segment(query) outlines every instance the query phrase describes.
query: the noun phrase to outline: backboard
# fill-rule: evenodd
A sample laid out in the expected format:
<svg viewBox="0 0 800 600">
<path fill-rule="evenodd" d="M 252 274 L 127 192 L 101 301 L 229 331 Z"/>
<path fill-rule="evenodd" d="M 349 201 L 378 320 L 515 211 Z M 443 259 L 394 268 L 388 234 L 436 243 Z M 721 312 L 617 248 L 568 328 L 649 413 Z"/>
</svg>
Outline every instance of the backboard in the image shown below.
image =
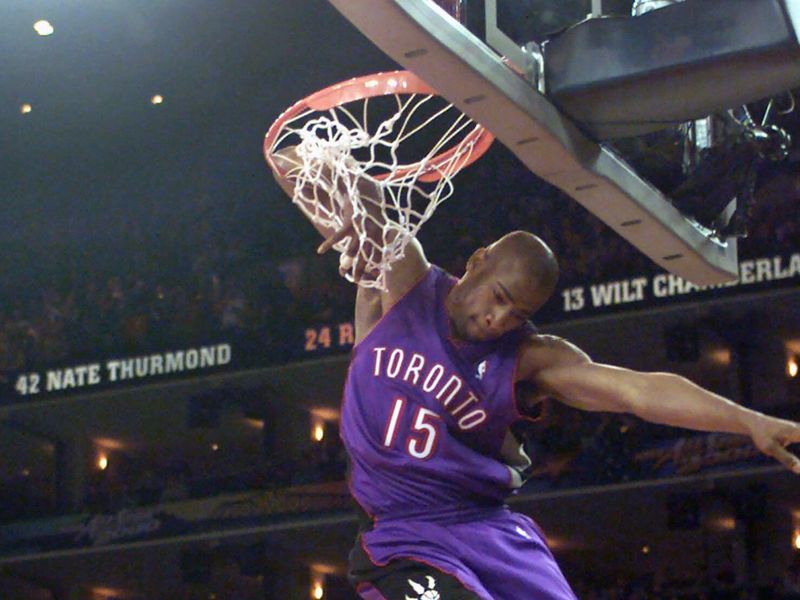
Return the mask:
<svg viewBox="0 0 800 600">
<path fill-rule="evenodd" d="M 328 0 L 351 22 L 393 59 L 418 75 L 466 114 L 486 127 L 538 176 L 567 193 L 660 266 L 698 285 L 717 285 L 737 278 L 738 272 L 736 242 L 732 239 L 723 242 L 711 236 L 709 230 L 682 215 L 660 191 L 640 176 L 616 154 L 584 133 L 532 84 L 508 66 L 501 55 L 475 36 L 431 0 Z M 497 0 L 486 0 L 489 5 Z"/>
</svg>

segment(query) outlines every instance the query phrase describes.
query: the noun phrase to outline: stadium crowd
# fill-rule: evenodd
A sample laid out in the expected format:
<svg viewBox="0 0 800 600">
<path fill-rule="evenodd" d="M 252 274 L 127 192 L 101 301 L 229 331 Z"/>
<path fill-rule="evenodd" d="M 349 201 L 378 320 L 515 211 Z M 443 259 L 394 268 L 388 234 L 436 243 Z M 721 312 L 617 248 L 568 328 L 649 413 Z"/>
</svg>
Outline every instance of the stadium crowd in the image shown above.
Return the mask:
<svg viewBox="0 0 800 600">
<path fill-rule="evenodd" d="M 349 321 L 355 289 L 336 274 L 335 258 L 313 256 L 314 236 L 306 224 L 299 223 L 292 242 L 280 252 L 263 241 L 275 235 L 273 224 L 250 225 L 246 210 L 232 211 L 206 201 L 194 215 L 169 234 L 132 224 L 113 243 L 107 240 L 95 247 L 65 247 L 52 243 L 31 251 L 30 260 L 14 261 L 14 252 L 4 254 L 5 277 L 0 295 L 0 385 L 13 386 L 15 373 L 84 360 L 99 360 L 224 341 L 234 344 L 251 364 L 236 363 L 241 367 L 286 362 L 303 358 L 304 328 L 321 323 Z M 471 252 L 510 229 L 522 227 L 535 231 L 553 247 L 562 264 L 561 287 L 656 272 L 653 264 L 589 213 L 555 189 L 541 184 L 527 171 L 498 153 L 489 153 L 458 181 L 459 198 L 451 199 L 420 234 L 430 257 L 453 273 L 461 273 Z M 745 258 L 796 250 L 800 229 L 799 207 L 800 185 L 795 177 L 781 172 L 762 186 L 750 237 L 740 243 L 740 255 Z M 468 196 L 467 189 L 479 187 L 486 190 L 480 202 Z M 503 188 L 485 189 L 484 181 L 503 181 Z"/>
</svg>

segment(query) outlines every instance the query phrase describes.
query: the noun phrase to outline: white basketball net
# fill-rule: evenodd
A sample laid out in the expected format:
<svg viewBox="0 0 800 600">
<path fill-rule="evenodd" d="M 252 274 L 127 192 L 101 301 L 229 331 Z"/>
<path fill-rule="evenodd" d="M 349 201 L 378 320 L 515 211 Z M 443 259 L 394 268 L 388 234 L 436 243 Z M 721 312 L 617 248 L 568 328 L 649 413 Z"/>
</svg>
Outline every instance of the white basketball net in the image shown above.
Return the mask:
<svg viewBox="0 0 800 600">
<path fill-rule="evenodd" d="M 403 257 L 406 246 L 441 203 L 453 194 L 451 178 L 471 155 L 476 145 L 475 138 L 466 137 L 476 126 L 469 118 L 449 104 L 442 107 L 427 105 L 436 96 L 421 94 L 380 96 L 384 103 L 394 98 L 395 113 L 377 125 L 368 126 L 370 101 L 374 103 L 379 99 L 359 100 L 321 112 L 310 109 L 287 122 L 272 147 L 271 153 L 293 145 L 301 164 L 291 168 L 284 176 L 294 184 L 293 202 L 316 224 L 337 231 L 343 226 L 343 215 L 351 214 L 358 247 L 357 255 L 352 259 L 344 254 L 350 242 L 348 237 L 333 246 L 340 254 L 340 272 L 352 283 L 357 269 L 364 269 L 358 285 L 385 290 L 386 275 L 394 262 Z M 432 143 L 410 162 L 401 163 L 398 154 L 403 144 L 418 146 L 423 128 L 431 128 L 435 121 L 436 136 L 442 131 L 441 137 Z M 432 160 L 449 148 L 455 149 L 442 160 Z M 358 116 L 353 108 L 361 104 Z"/>
</svg>

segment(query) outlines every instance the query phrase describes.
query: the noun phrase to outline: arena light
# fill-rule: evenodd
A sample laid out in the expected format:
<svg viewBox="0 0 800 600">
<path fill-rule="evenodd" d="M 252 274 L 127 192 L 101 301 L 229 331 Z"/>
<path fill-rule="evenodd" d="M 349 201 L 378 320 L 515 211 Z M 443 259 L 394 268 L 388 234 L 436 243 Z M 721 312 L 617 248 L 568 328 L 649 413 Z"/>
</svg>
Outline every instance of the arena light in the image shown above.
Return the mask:
<svg viewBox="0 0 800 600">
<path fill-rule="evenodd" d="M 52 25 L 46 20 L 40 20 L 33 24 L 33 29 L 41 36 L 48 36 L 54 33 L 54 29 Z"/>
<path fill-rule="evenodd" d="M 575 548 L 575 546 L 569 542 L 566 538 L 556 537 L 551 535 L 547 535 L 546 538 L 547 545 L 552 551 L 557 552 Z"/>
<path fill-rule="evenodd" d="M 215 452 L 219 451 L 220 447 L 219 444 L 215 443 L 212 443 L 211 445 L 211 449 L 214 453 Z"/>
<path fill-rule="evenodd" d="M 334 566 L 326 564 L 315 563 L 309 566 L 309 579 L 311 583 L 310 592 L 310 597 L 315 600 L 320 600 L 325 597 L 325 591 L 324 586 L 327 576 L 337 572 Z"/>
<path fill-rule="evenodd" d="M 20 106 L 20 113 L 24 115 L 28 114 L 32 111 L 32 107 L 29 103 L 25 103 Z"/>
<path fill-rule="evenodd" d="M 712 362 L 718 365 L 722 366 L 726 366 L 730 365 L 731 361 L 731 353 L 730 349 L 726 348 L 719 348 L 709 352 L 709 357 Z"/>
<path fill-rule="evenodd" d="M 788 358 L 786 370 L 789 377 L 794 378 L 798 375 L 798 361 L 796 356 L 793 355 Z"/>
<path fill-rule="evenodd" d="M 796 531 L 794 534 L 793 542 L 793 546 L 795 550 L 800 551 L 800 531 Z"/>
<path fill-rule="evenodd" d="M 108 458 L 106 454 L 105 453 L 101 453 L 98 458 L 97 462 L 97 466 L 99 470 L 103 471 L 107 469 L 108 465 Z"/>
<path fill-rule="evenodd" d="M 116 598 L 121 598 L 126 597 L 125 591 L 107 587 L 98 586 L 91 588 L 92 597 L 91 595 L 92 600 L 112 600 Z"/>
<path fill-rule="evenodd" d="M 642 550 L 642 553 L 646 555 L 650 553 L 651 550 L 649 545 L 644 545 L 641 550 Z"/>
<path fill-rule="evenodd" d="M 737 524 L 736 519 L 732 516 L 720 516 L 710 521 L 709 526 L 714 530 L 722 532 L 735 531 Z"/>
<path fill-rule="evenodd" d="M 324 421 L 338 421 L 340 417 L 340 414 L 338 409 L 326 407 L 315 407 L 317 408 L 312 408 L 310 412 L 313 417 L 320 419 Z"/>
<path fill-rule="evenodd" d="M 243 420 L 244 425 L 250 428 L 258 430 L 263 430 L 265 425 L 264 420 L 248 417 L 244 417 Z"/>
<path fill-rule="evenodd" d="M 164 99 L 162 95 L 156 94 L 151 99 L 151 104 L 155 105 L 159 105 L 163 103 Z"/>
<path fill-rule="evenodd" d="M 116 451 L 125 450 L 125 445 L 122 441 L 109 438 L 102 437 L 93 438 L 94 443 L 99 449 L 109 451 Z"/>
<path fill-rule="evenodd" d="M 312 589 L 312 593 L 311 595 L 314 600 L 321 600 L 324 596 L 324 590 L 323 585 L 319 582 L 314 582 Z"/>
<path fill-rule="evenodd" d="M 318 407 L 310 410 L 310 434 L 312 441 L 319 443 L 324 439 L 326 428 L 326 423 L 330 422 L 335 423 L 339 421 L 340 416 L 338 410 L 325 407 Z"/>
</svg>

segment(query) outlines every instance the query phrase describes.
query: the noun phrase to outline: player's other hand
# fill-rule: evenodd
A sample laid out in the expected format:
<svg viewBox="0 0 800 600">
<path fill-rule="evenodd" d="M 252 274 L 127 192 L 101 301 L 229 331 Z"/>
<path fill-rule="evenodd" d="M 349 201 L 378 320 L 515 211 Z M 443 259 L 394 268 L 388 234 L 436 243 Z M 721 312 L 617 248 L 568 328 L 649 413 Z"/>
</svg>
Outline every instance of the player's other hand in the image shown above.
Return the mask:
<svg viewBox="0 0 800 600">
<path fill-rule="evenodd" d="M 343 222 L 341 226 L 321 243 L 317 249 L 317 253 L 321 255 L 327 252 L 337 244 L 343 240 L 348 239 L 346 245 L 342 251 L 342 257 L 340 261 L 340 275 L 349 271 L 354 262 L 360 262 L 362 265 L 360 272 L 354 272 L 354 278 L 357 282 L 363 273 L 363 260 L 359 260 L 359 241 L 358 234 L 354 226 L 351 213 L 345 217 L 343 215 Z"/>
<path fill-rule="evenodd" d="M 376 266 L 380 264 L 382 259 L 382 249 L 388 240 L 384 240 L 383 224 L 385 220 L 381 209 L 382 193 L 375 183 L 366 179 L 358 182 L 359 197 L 357 202 L 362 209 L 356 214 L 350 201 L 344 202 L 339 211 L 341 226 L 327 236 L 317 249 L 317 254 L 323 254 L 344 240 L 346 240 L 340 263 L 340 273 L 351 272 L 355 283 L 363 279 L 377 276 Z M 361 239 L 359 232 L 365 239 Z"/>
<path fill-rule="evenodd" d="M 321 255 L 327 252 L 337 244 L 349 236 L 350 238 L 344 253 L 349 256 L 354 257 L 358 249 L 358 236 L 353 221 L 353 209 L 349 202 L 345 202 L 340 211 L 341 226 L 335 231 L 329 234 L 323 242 L 317 247 L 317 253 Z"/>
<path fill-rule="evenodd" d="M 318 254 L 324 254 L 341 241 L 346 240 L 346 244 L 342 252 L 339 271 L 342 276 L 348 272 L 352 274 L 353 280 L 357 283 L 377 276 L 378 271 L 374 266 L 380 262 L 380 252 L 373 244 L 366 247 L 362 244 L 351 217 L 342 224 L 338 230 L 326 238 L 317 249 Z M 371 226 L 367 226 L 367 235 L 370 235 Z M 372 248 L 371 256 L 367 257 L 368 249 Z M 378 240 L 381 232 L 376 232 Z M 371 264 L 372 268 L 367 268 Z"/>
<path fill-rule="evenodd" d="M 749 432 L 753 442 L 760 451 L 774 458 L 796 474 L 800 475 L 800 459 L 786 448 L 790 445 L 800 443 L 800 423 L 759 414 L 753 417 L 748 424 Z"/>
</svg>

